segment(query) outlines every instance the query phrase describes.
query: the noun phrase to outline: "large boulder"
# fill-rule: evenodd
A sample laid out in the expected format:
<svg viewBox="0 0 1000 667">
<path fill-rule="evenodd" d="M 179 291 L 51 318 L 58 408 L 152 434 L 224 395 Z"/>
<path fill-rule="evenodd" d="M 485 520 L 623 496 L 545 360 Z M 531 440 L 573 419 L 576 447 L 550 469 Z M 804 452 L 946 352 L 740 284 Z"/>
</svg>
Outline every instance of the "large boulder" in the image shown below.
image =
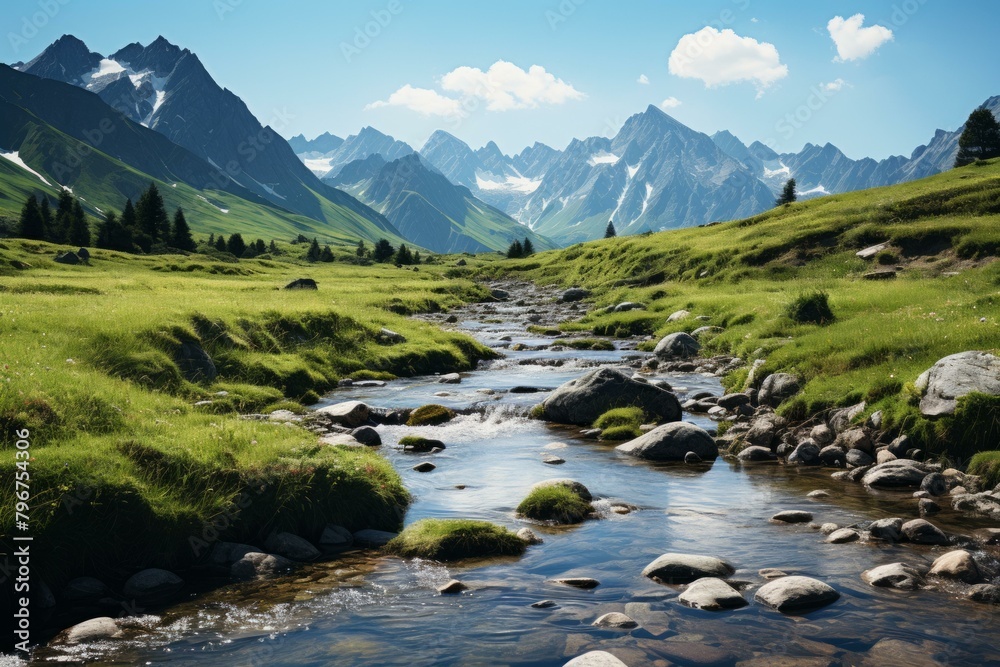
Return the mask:
<svg viewBox="0 0 1000 667">
<path fill-rule="evenodd" d="M 767 376 L 762 383 L 757 395 L 758 405 L 768 405 L 772 407 L 776 407 L 789 398 L 796 394 L 800 389 L 800 381 L 797 376 L 786 373 L 776 373 Z"/>
<path fill-rule="evenodd" d="M 924 416 L 936 416 L 954 414 L 956 407 L 956 399 L 973 392 L 983 393 L 996 396 L 1000 394 L 1000 357 L 984 352 L 976 351 L 968 351 L 944 357 L 919 376 L 915 386 L 924 393 L 919 407 Z"/>
<path fill-rule="evenodd" d="M 583 500 L 589 502 L 593 500 L 593 496 L 587 487 L 583 484 L 577 481 L 566 478 L 556 478 L 545 480 L 537 483 L 532 486 L 529 493 L 541 489 L 555 487 L 562 487 L 571 491 L 577 495 Z"/>
<path fill-rule="evenodd" d="M 563 384 L 541 403 L 545 419 L 560 423 L 589 425 L 599 416 L 611 409 L 621 407 L 640 407 L 649 419 L 661 422 L 677 422 L 681 417 L 681 406 L 673 393 L 647 383 L 637 381 L 622 371 L 610 368 L 600 368 L 589 371 L 581 377 Z"/>
<path fill-rule="evenodd" d="M 563 667 L 629 667 L 624 663 L 613 655 L 604 651 L 591 651 L 570 660 Z"/>
<path fill-rule="evenodd" d="M 740 608 L 748 604 L 744 597 L 728 583 L 719 578 L 708 577 L 699 579 L 688 586 L 679 596 L 679 602 L 693 608 L 715 611 L 719 610 Z"/>
<path fill-rule="evenodd" d="M 923 519 L 915 519 L 903 524 L 901 528 L 902 533 L 909 541 L 919 544 L 946 545 L 951 542 L 944 532 L 929 522 Z"/>
<path fill-rule="evenodd" d="M 318 283 L 313 279 L 309 278 L 299 278 L 287 284 L 283 289 L 305 289 L 318 290 Z"/>
<path fill-rule="evenodd" d="M 239 581 L 246 581 L 270 578 L 290 571 L 293 566 L 292 562 L 282 556 L 255 551 L 247 553 L 231 565 L 230 572 L 231 577 Z"/>
<path fill-rule="evenodd" d="M 359 401 L 346 401 L 318 409 L 316 412 L 325 416 L 335 423 L 349 427 L 354 428 L 364 425 L 369 420 L 370 412 L 369 406 Z"/>
<path fill-rule="evenodd" d="M 114 619 L 110 617 L 98 617 L 81 622 L 63 631 L 53 640 L 53 644 L 62 644 L 70 646 L 83 643 L 89 643 L 113 638 L 119 636 L 121 632 Z"/>
<path fill-rule="evenodd" d="M 915 590 L 924 584 L 924 579 L 922 575 L 916 568 L 901 562 L 897 562 L 873 568 L 862 573 L 862 580 L 874 587 L 885 587 L 903 590 Z"/>
<path fill-rule="evenodd" d="M 659 358 L 667 360 L 682 359 L 690 358 L 695 356 L 699 353 L 701 346 L 699 342 L 692 336 L 684 332 L 676 332 L 663 337 L 658 343 L 654 349 L 654 354 Z"/>
<path fill-rule="evenodd" d="M 717 558 L 709 556 L 671 553 L 662 555 L 646 566 L 642 572 L 644 576 L 654 579 L 666 584 L 679 584 L 688 583 L 705 577 L 724 578 L 731 576 L 736 570 L 730 564 Z"/>
<path fill-rule="evenodd" d="M 714 439 L 702 428 L 687 422 L 672 422 L 658 427 L 633 440 L 618 446 L 616 450 L 624 454 L 647 460 L 660 461 L 675 461 L 684 460 L 687 453 L 692 452 L 703 460 L 711 460 L 718 457 L 718 447 Z"/>
<path fill-rule="evenodd" d="M 69 251 L 55 255 L 54 261 L 58 263 L 70 265 L 78 265 L 81 261 L 79 257 L 76 253 Z"/>
<path fill-rule="evenodd" d="M 168 600 L 173 597 L 182 589 L 184 582 L 180 577 L 169 571 L 156 568 L 149 568 L 133 575 L 124 584 L 123 593 L 126 598 L 144 603 L 158 603 Z"/>
<path fill-rule="evenodd" d="M 918 488 L 930 470 L 916 461 L 908 459 L 898 459 L 873 466 L 864 475 L 861 480 L 864 485 L 874 488 Z"/>
<path fill-rule="evenodd" d="M 787 613 L 810 610 L 825 606 L 839 599 L 840 594 L 829 585 L 812 578 L 801 576 L 789 576 L 777 579 L 763 585 L 755 594 L 755 600 L 780 612 Z"/>
<path fill-rule="evenodd" d="M 932 565 L 928 575 L 959 580 L 969 584 L 979 582 L 981 575 L 978 566 L 971 553 L 963 549 L 949 552 L 937 558 Z"/>
<path fill-rule="evenodd" d="M 312 561 L 320 556 L 320 551 L 308 541 L 303 538 L 288 532 L 274 532 L 269 535 L 264 544 L 265 548 L 269 551 L 295 561 Z"/>
<path fill-rule="evenodd" d="M 561 296 L 561 301 L 566 302 L 574 302 L 582 300 L 589 296 L 589 291 L 582 288 L 574 287 L 564 291 Z"/>
</svg>

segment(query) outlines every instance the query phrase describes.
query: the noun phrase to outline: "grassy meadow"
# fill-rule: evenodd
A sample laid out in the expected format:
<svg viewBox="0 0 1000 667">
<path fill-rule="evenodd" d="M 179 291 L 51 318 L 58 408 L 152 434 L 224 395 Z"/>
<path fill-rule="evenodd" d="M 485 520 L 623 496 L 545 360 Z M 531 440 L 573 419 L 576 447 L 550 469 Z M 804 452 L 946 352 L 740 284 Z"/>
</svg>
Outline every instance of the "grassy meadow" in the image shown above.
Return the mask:
<svg viewBox="0 0 1000 667">
<path fill-rule="evenodd" d="M 0 241 L 0 418 L 4 434 L 0 471 L 5 497 L 14 497 L 14 430 L 28 428 L 31 433 L 31 534 L 46 545 L 36 558 L 34 571 L 56 591 L 69 578 L 85 572 L 118 582 L 139 567 L 184 567 L 214 538 L 258 542 L 272 529 L 286 529 L 316 540 L 326 521 L 359 528 L 397 529 L 409 494 L 384 458 L 369 450 L 322 446 L 309 431 L 276 423 L 241 419 L 238 414 L 285 408 L 300 412 L 343 377 L 376 378 L 467 369 L 491 352 L 473 341 L 407 317 L 411 312 L 443 310 L 487 293 L 468 280 L 444 278 L 443 267 L 424 265 L 417 271 L 387 265 L 311 264 L 288 258 L 303 254 L 306 246 L 282 246 L 287 256 L 236 261 L 201 255 L 133 256 L 95 249 L 89 265 L 65 266 L 52 261 L 60 246 L 5 238 Z M 198 344 L 211 355 L 219 374 L 212 382 L 187 380 L 178 361 L 183 344 Z M 0 533 L 10 538 L 15 520 L 9 502 L 0 508 Z M 301 276 L 316 279 L 319 290 L 282 290 L 283 285 Z M 406 337 L 393 343 L 378 334 L 384 326 Z"/>
<path fill-rule="evenodd" d="M 972 165 L 912 183 L 800 202 L 747 219 L 682 230 L 590 242 L 520 260 L 478 261 L 475 268 L 481 276 L 508 276 L 568 287 L 578 285 L 592 290 L 596 307 L 582 321 L 562 324 L 562 330 L 617 336 L 650 335 L 649 349 L 664 335 L 708 325 L 725 329 L 719 334 L 702 338 L 706 353 L 733 353 L 749 361 L 767 360 L 756 376 L 758 382 L 770 372 L 793 372 L 807 380 L 802 394 L 780 408 L 788 417 L 803 418 L 833 407 L 868 401 L 867 415 L 881 408 L 891 424 L 909 431 L 934 452 L 947 452 L 958 462 L 965 462 L 976 450 L 996 449 L 1000 431 L 1000 404 L 983 399 L 966 400 L 955 419 L 926 420 L 919 415 L 913 384 L 918 375 L 943 356 L 967 350 L 999 351 L 1000 342 L 1000 160 Z M 789 316 L 794 301 L 816 292 L 826 292 L 835 320 L 821 325 L 797 321 Z M 646 309 L 611 314 L 603 309 L 623 301 L 642 301 Z M 748 373 L 743 369 L 724 379 L 728 388 L 742 390 Z M 855 252 L 882 242 L 887 246 L 868 260 L 857 257 Z M 866 273 L 897 269 L 893 279 L 864 279 Z M 667 323 L 668 315 L 684 308 L 692 317 Z"/>
</svg>

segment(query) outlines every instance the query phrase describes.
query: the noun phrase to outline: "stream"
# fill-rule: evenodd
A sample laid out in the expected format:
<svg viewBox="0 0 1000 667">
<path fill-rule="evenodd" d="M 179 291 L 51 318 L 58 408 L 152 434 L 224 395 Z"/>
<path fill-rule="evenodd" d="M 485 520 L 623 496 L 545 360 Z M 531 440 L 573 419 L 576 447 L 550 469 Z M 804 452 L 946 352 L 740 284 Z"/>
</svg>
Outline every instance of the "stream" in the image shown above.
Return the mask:
<svg viewBox="0 0 1000 667">
<path fill-rule="evenodd" d="M 271 581 L 231 586 L 178 603 L 127 640 L 42 651 L 37 662 L 78 660 L 97 665 L 444 665 L 491 665 L 558 666 L 589 650 L 609 650 L 630 666 L 649 665 L 1000 665 L 1000 616 L 994 607 L 967 601 L 943 584 L 912 592 L 873 588 L 860 580 L 861 571 L 896 561 L 927 564 L 949 548 L 878 543 L 826 544 L 822 533 L 806 525 L 775 525 L 768 518 L 782 509 L 809 509 L 817 522 L 851 523 L 894 516 L 916 518 L 916 503 L 909 493 L 874 493 L 857 484 L 830 479 L 830 469 L 800 468 L 773 463 L 742 464 L 721 458 L 712 463 L 655 465 L 617 455 L 612 445 L 581 438 L 579 428 L 559 427 L 522 416 L 547 393 L 505 393 L 514 386 L 552 389 L 599 364 L 617 365 L 646 355 L 633 349 L 636 341 L 616 341 L 616 351 L 509 350 L 512 345 L 549 346 L 554 339 L 526 332 L 523 307 L 510 303 L 461 311 L 455 326 L 507 355 L 462 375 L 461 385 L 439 384 L 434 377 L 400 379 L 379 387 L 343 387 L 324 397 L 324 404 L 355 399 L 380 407 L 416 407 L 430 402 L 473 411 L 439 427 L 379 426 L 383 454 L 394 464 L 415 499 L 404 520 L 407 525 L 425 517 L 484 519 L 516 529 L 527 525 L 545 540 L 519 557 L 444 565 L 420 560 L 407 561 L 358 550 Z M 771 567 L 820 579 L 842 593 L 838 602 L 803 616 L 786 616 L 755 603 L 736 611 L 710 612 L 684 607 L 676 600 L 681 588 L 661 585 L 641 575 L 643 567 L 666 551 L 722 557 L 738 568 L 732 582 L 746 582 L 745 597 L 764 582 L 757 571 Z M 545 527 L 516 519 L 514 509 L 533 484 L 557 476 L 581 481 L 594 494 L 599 518 L 571 527 Z M 722 392 L 718 378 L 692 374 L 660 375 L 679 393 Z M 390 446 L 407 433 L 443 440 L 448 448 L 436 454 L 406 454 Z M 964 532 L 988 525 L 946 509 L 932 521 L 947 531 Z M 640 623 L 635 630 L 606 630 L 591 625 L 602 613 L 622 611 Z M 594 590 L 573 589 L 550 580 L 568 576 L 593 577 L 601 582 Z M 471 588 L 458 596 L 438 595 L 436 588 L 455 577 Z M 610 499 L 639 507 L 624 515 L 610 511 Z M 431 473 L 415 473 L 412 466 L 426 459 L 438 466 Z M 565 464 L 545 465 L 542 454 L 557 454 Z M 703 416 L 684 416 L 707 429 L 715 425 Z M 807 492 L 828 489 L 830 497 L 809 500 Z M 543 610 L 529 605 L 546 598 L 557 604 Z"/>
</svg>

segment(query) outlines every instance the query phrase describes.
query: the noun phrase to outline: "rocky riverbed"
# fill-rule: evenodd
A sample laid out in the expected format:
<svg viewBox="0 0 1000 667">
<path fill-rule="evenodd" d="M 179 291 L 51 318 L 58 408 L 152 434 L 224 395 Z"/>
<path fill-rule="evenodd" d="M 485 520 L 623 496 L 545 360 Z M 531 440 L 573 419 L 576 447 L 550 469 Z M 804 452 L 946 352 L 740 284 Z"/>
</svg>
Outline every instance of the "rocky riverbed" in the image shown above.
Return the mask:
<svg viewBox="0 0 1000 667">
<path fill-rule="evenodd" d="M 328 445 L 377 447 L 394 463 L 414 496 L 405 525 L 424 519 L 480 519 L 516 529 L 529 545 L 524 556 L 450 563 L 382 556 L 374 549 L 393 535 L 331 526 L 317 545 L 293 535 L 275 535 L 262 545 L 214 545 L 212 559 L 235 583 L 210 593 L 191 596 L 158 613 L 96 619 L 74 628 L 37 656 L 38 662 L 76 660 L 97 664 L 154 664 L 603 665 L 893 665 L 1000 664 L 997 578 L 1000 528 L 987 516 L 994 490 L 980 488 L 976 479 L 924 460 L 900 435 L 883 432 L 876 417 L 858 425 L 858 407 L 789 425 L 773 409 L 797 390 L 794 377 L 765 377 L 759 392 L 724 393 L 718 378 L 744 362 L 730 357 L 700 358 L 699 334 L 667 337 L 652 354 L 637 351 L 638 339 L 609 341 L 551 331 L 558 322 L 583 314 L 585 296 L 517 284 L 494 286 L 494 301 L 427 318 L 471 333 L 506 356 L 465 374 L 343 384 L 307 417 L 285 414 L 258 416 L 317 431 Z M 517 507 L 535 487 L 567 488 L 591 507 L 585 519 L 568 526 L 526 518 Z M 626 443 L 602 440 L 591 424 L 615 398 L 627 394 L 651 416 L 639 438 Z M 417 407 L 441 405 L 415 421 Z M 170 587 L 169 572 L 150 584 Z"/>
</svg>

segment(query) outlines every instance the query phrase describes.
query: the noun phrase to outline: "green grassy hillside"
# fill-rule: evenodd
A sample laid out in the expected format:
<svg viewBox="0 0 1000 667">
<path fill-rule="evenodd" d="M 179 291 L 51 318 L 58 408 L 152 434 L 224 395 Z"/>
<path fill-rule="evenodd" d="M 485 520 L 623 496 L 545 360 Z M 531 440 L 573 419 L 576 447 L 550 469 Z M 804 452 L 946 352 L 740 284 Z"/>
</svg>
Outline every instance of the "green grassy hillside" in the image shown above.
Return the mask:
<svg viewBox="0 0 1000 667">
<path fill-rule="evenodd" d="M 28 428 L 31 433 L 31 533 L 49 546 L 37 556 L 34 572 L 56 590 L 69 577 L 88 571 L 118 582 L 139 566 L 181 567 L 195 558 L 187 542 L 218 518 L 230 516 L 241 492 L 253 499 L 218 537 L 257 542 L 272 529 L 283 528 L 314 538 L 328 520 L 356 529 L 368 526 L 394 529 L 400 519 L 394 508 L 408 497 L 392 467 L 375 452 L 322 446 L 312 433 L 278 424 L 240 419 L 238 414 L 283 408 L 297 410 L 344 377 L 378 377 L 466 369 L 491 353 L 472 340 L 405 317 L 410 312 L 444 309 L 485 292 L 468 281 L 446 279 L 431 265 L 414 272 L 385 265 L 301 264 L 297 260 L 259 259 L 228 263 L 204 256 L 134 256 L 96 250 L 88 267 L 53 264 L 57 246 L 4 238 L 0 243 L 0 423 L 3 432 L 0 492 L 14 497 L 13 430 Z M 211 356 L 220 373 L 213 382 L 188 382 L 179 363 L 184 343 L 201 345 Z M 12 503 L 0 509 L 0 536 L 11 537 L 14 519 Z M 320 289 L 287 291 L 279 288 L 298 277 L 314 277 Z M 378 334 L 383 326 L 403 334 L 406 342 L 388 343 Z"/>
<path fill-rule="evenodd" d="M 938 449 L 948 440 L 963 459 L 997 433 L 996 424 L 981 434 L 967 433 L 949 419 L 930 423 L 918 416 L 911 386 L 921 372 L 945 355 L 972 349 L 997 352 L 1000 340 L 1000 203 L 1000 161 L 970 166 L 907 184 L 823 198 L 784 207 L 747 219 L 704 227 L 592 242 L 522 260 L 490 263 L 479 268 L 486 275 L 507 274 L 565 286 L 582 285 L 593 289 L 598 307 L 627 300 L 645 302 L 647 310 L 611 314 L 595 310 L 579 323 L 563 325 L 565 329 L 616 335 L 649 334 L 651 346 L 664 334 L 713 324 L 726 330 L 706 343 L 707 353 L 735 353 L 748 360 L 767 359 L 762 375 L 779 370 L 798 373 L 807 380 L 803 393 L 781 409 L 790 416 L 804 417 L 830 407 L 868 400 L 870 412 L 881 407 L 896 425 L 907 425 Z M 786 315 L 790 302 L 813 291 L 827 292 L 836 320 L 824 326 L 797 323 Z M 856 251 L 882 242 L 888 245 L 872 259 L 858 259 Z M 897 268 L 894 279 L 869 281 L 864 274 Z M 667 324 L 667 315 L 684 308 L 693 317 Z M 745 371 L 726 379 L 729 387 L 742 388 Z M 988 418 L 1000 422 L 1000 413 L 993 412 Z M 694 315 L 708 316 L 708 322 L 694 320 Z"/>
</svg>

